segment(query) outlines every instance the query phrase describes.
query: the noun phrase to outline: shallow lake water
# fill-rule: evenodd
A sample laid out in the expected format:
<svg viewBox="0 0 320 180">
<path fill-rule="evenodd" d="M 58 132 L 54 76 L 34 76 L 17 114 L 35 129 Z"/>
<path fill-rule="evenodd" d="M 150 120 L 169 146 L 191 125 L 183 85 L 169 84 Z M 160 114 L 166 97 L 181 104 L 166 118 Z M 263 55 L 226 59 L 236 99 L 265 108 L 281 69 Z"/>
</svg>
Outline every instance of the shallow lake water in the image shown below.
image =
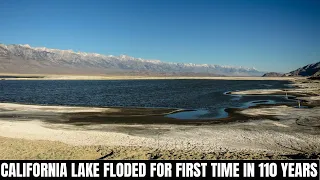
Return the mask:
<svg viewBox="0 0 320 180">
<path fill-rule="evenodd" d="M 195 111 L 187 111 L 169 115 L 169 117 L 190 119 L 191 118 L 220 118 L 228 116 L 224 109 L 232 107 L 244 108 L 260 104 L 288 103 L 293 102 L 282 96 L 248 96 L 228 95 L 224 92 L 240 90 L 259 89 L 269 89 L 288 88 L 288 81 L 250 80 L 46 80 L 29 80 L 25 81 L 17 80 L 9 80 L 5 81 L 0 81 L 0 102 L 10 102 L 27 104 L 50 105 L 84 106 L 93 107 L 139 107 L 162 108 L 179 108 Z"/>
</svg>

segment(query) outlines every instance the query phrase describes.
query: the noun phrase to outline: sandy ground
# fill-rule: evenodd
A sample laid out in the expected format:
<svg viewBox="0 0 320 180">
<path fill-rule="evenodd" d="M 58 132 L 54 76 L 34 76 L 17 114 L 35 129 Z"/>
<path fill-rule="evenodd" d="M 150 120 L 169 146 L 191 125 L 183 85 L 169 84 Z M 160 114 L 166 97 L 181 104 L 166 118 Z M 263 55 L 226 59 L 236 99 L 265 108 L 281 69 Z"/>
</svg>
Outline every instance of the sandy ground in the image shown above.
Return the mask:
<svg viewBox="0 0 320 180">
<path fill-rule="evenodd" d="M 229 94 L 242 95 L 264 95 L 277 94 L 281 94 L 281 95 L 285 93 L 284 90 L 278 89 L 253 89 L 255 90 L 251 90 L 239 91 L 232 92 Z"/>
<path fill-rule="evenodd" d="M 124 160 L 137 159 L 141 160 L 152 159 L 162 159 L 167 160 L 172 159 L 289 159 L 290 155 L 285 155 L 266 152 L 259 153 L 250 151 L 233 152 L 227 151 L 220 151 L 204 152 L 193 150 L 181 150 L 177 149 L 173 150 L 167 150 L 143 147 L 143 146 L 114 147 L 106 146 L 74 146 L 55 141 L 30 140 L 13 138 L 0 137 L 0 142 L 2 146 L 0 146 L 0 153 L 1 159 L 55 159 L 59 160 L 64 159 L 113 159 Z"/>
<path fill-rule="evenodd" d="M 74 108 L 70 107 L 61 109 L 60 105 L 47 107 L 0 103 L 0 159 L 121 159 L 258 159 L 309 158 L 320 158 L 320 107 L 304 108 L 296 108 L 283 105 L 279 106 L 264 106 L 238 110 L 234 112 L 247 116 L 247 120 L 243 122 L 235 122 L 223 124 L 194 126 L 190 125 L 156 124 L 135 125 L 121 124 L 94 124 L 79 126 L 63 123 L 53 123 L 46 121 L 40 116 L 26 119 L 21 116 L 12 117 L 4 116 L 13 112 L 20 115 L 29 111 L 40 113 L 58 113 L 107 111 L 103 108 Z M 299 92 L 310 87 L 315 95 L 319 86 L 314 82 L 303 83 L 304 88 L 299 86 Z M 303 80 L 297 80 L 296 86 Z M 271 95 L 275 91 L 270 91 Z"/>
<path fill-rule="evenodd" d="M 57 106 L 48 106 L 28 105 L 24 104 L 6 103 L 0 103 L 0 109 L 3 111 L 10 111 L 8 112 L 16 111 L 25 112 L 23 111 L 30 112 L 34 112 L 32 113 L 39 112 L 53 112 L 60 113 L 58 112 L 64 113 L 71 112 L 75 113 L 84 112 L 119 112 L 120 110 L 121 109 L 113 108 L 99 108 L 77 107 Z"/>
</svg>

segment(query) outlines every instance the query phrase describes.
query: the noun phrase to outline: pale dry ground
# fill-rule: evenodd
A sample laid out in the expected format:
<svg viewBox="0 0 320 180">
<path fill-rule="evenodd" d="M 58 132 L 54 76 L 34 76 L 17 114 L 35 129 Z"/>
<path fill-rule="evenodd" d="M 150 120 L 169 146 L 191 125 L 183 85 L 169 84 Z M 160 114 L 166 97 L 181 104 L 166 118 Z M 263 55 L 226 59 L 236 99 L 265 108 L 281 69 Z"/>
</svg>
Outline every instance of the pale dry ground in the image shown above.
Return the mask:
<svg viewBox="0 0 320 180">
<path fill-rule="evenodd" d="M 123 128 L 124 125 L 89 125 L 85 127 L 81 127 L 77 126 L 60 124 L 49 124 L 34 120 L 32 121 L 0 121 L 0 136 L 14 138 L 23 138 L 33 140 L 44 140 L 57 141 L 76 146 L 85 145 L 125 146 L 134 146 L 155 147 L 167 149 L 182 148 L 188 148 L 184 146 L 189 144 L 189 148 L 198 149 L 204 151 L 216 151 L 221 148 L 225 148 L 231 151 L 247 150 L 262 151 L 278 151 L 282 152 L 284 149 L 276 145 L 276 143 L 284 144 L 290 140 L 302 142 L 307 141 L 311 143 L 320 138 L 318 134 L 311 135 L 301 127 L 301 134 L 291 130 L 299 129 L 300 127 L 295 126 L 295 122 L 287 121 L 280 122 L 276 121 L 252 121 L 245 123 L 211 126 L 201 126 L 197 127 L 193 126 L 161 125 L 127 125 Z M 103 128 L 103 132 L 98 130 Z M 259 131 L 255 130 L 259 127 Z"/>
<path fill-rule="evenodd" d="M 292 80 L 296 78 L 290 77 L 192 77 L 186 76 L 188 77 L 178 76 L 128 76 L 106 75 L 69 75 L 39 74 L 8 74 L 0 73 L 0 76 L 18 76 L 16 77 L 23 76 L 27 76 L 44 77 L 42 78 L 4 78 L 2 79 L 9 80 L 125 80 L 146 79 L 206 79 L 225 80 Z"/>
<path fill-rule="evenodd" d="M 190 155 L 199 154 L 225 151 L 236 152 L 250 152 L 251 156 L 255 156 L 263 158 L 260 154 L 267 152 L 278 154 L 296 153 L 302 151 L 312 151 L 319 152 L 320 143 L 319 124 L 320 108 L 306 109 L 300 109 L 284 106 L 256 109 L 248 109 L 240 112 L 250 116 L 252 116 L 250 121 L 243 123 L 238 123 L 210 126 L 164 125 L 113 125 L 109 124 L 97 125 L 78 126 L 62 124 L 53 124 L 37 120 L 28 120 L 16 118 L 10 121 L 6 120 L 0 120 L 0 134 L 2 142 L 0 158 L 24 158 L 67 159 L 72 158 L 79 159 L 87 159 L 98 158 L 104 155 L 103 152 L 98 151 L 99 148 L 108 154 L 111 150 L 115 152 L 109 158 L 140 158 L 144 159 L 148 157 L 148 153 L 158 151 L 161 153 L 172 150 L 175 153 L 182 151 L 176 155 L 181 157 L 184 153 L 197 152 Z M 266 119 L 258 120 L 254 118 L 263 115 L 275 115 L 279 120 L 268 120 Z M 23 145 L 17 146 L 16 142 Z M 300 125 L 297 124 L 297 117 Z M 29 141 L 20 141 L 24 139 Z"/>
<path fill-rule="evenodd" d="M 320 94 L 319 96 L 315 96 L 305 97 L 300 97 L 296 99 L 298 99 L 308 101 L 320 101 Z"/>
<path fill-rule="evenodd" d="M 298 89 L 256 89 L 252 90 L 236 91 L 230 93 L 230 94 L 239 95 L 285 95 L 286 93 L 289 94 L 297 94 L 297 93 L 302 95 L 303 94 L 307 94 L 305 95 L 312 93 L 312 94 L 317 95 L 319 94 L 314 94 L 315 93 L 320 89 L 318 88 L 312 88 L 304 89 L 300 88 Z M 320 84 L 319 85 L 320 87 Z"/>
<path fill-rule="evenodd" d="M 55 159 L 59 160 L 64 159 L 80 159 L 84 160 L 97 159 L 114 159 L 123 160 L 136 159 L 140 160 L 153 159 L 162 159 L 167 160 L 172 159 L 271 159 L 288 159 L 288 157 L 277 154 L 263 152 L 259 153 L 250 151 L 233 152 L 227 151 L 207 152 L 209 153 L 192 150 L 162 150 L 154 148 L 149 148 L 138 146 L 117 147 L 103 146 L 74 146 L 54 141 L 31 140 L 11 138 L 0 137 L 0 158 L 3 159 L 51 159 L 51 160 Z"/>
<path fill-rule="evenodd" d="M 89 107 L 91 108 L 85 107 L 78 107 L 58 106 L 49 106 L 29 105 L 25 104 L 7 103 L 0 103 L 0 108 L 2 111 L 6 111 L 10 112 L 14 111 L 21 112 L 43 112 L 62 113 L 66 113 L 70 112 L 74 113 L 85 112 L 102 112 L 106 113 L 111 112 L 120 112 L 121 110 L 117 108 L 103 108 Z M 5 112 L 0 112 L 3 113 Z"/>
<path fill-rule="evenodd" d="M 320 137 L 314 127 L 300 127 L 296 124 L 294 119 L 280 121 L 264 120 L 257 121 L 253 120 L 246 123 L 242 123 L 212 126 L 199 126 L 155 125 L 151 126 L 145 125 L 106 125 L 100 126 L 95 125 L 84 127 L 77 127 L 70 125 L 57 124 L 53 125 L 38 121 L 0 121 L 0 139 L 2 145 L 0 148 L 0 158 L 19 159 L 61 159 L 96 159 L 109 153 L 111 149 L 115 153 L 109 158 L 131 158 L 135 159 L 139 158 L 146 159 L 148 154 L 158 150 L 161 154 L 162 151 L 187 152 L 208 153 L 225 151 L 236 152 L 251 152 L 251 154 L 263 154 L 263 152 L 271 152 L 277 154 L 296 153 L 302 151 L 318 151 Z M 99 148 L 109 152 L 98 152 Z M 98 130 L 103 128 L 103 132 Z M 184 155 L 177 153 L 177 155 Z"/>
<path fill-rule="evenodd" d="M 112 124 L 77 126 L 60 123 L 53 124 L 39 119 L 21 119 L 17 117 L 11 120 L 0 118 L 0 159 L 97 159 L 104 156 L 108 159 L 214 159 L 218 158 L 227 159 L 260 159 L 268 157 L 283 158 L 282 154 L 309 153 L 320 153 L 320 107 L 300 109 L 286 106 L 275 106 L 273 107 L 259 107 L 242 110 L 238 113 L 247 115 L 249 121 L 224 124 L 195 126 L 187 125 L 136 125 Z M 13 110 L 17 112 L 26 112 L 28 107 L 15 104 L 5 104 L 0 109 Z M 33 111 L 43 112 L 59 110 L 60 107 L 42 107 L 32 106 Z M 317 88 L 319 86 L 312 83 L 308 86 L 305 82 L 304 86 Z M 268 119 L 268 115 L 273 117 Z"/>
<path fill-rule="evenodd" d="M 251 90 L 239 91 L 232 92 L 229 94 L 242 95 L 264 95 L 275 94 L 282 93 L 280 94 L 284 93 L 284 91 L 280 89 L 253 89 L 255 90 Z"/>
</svg>

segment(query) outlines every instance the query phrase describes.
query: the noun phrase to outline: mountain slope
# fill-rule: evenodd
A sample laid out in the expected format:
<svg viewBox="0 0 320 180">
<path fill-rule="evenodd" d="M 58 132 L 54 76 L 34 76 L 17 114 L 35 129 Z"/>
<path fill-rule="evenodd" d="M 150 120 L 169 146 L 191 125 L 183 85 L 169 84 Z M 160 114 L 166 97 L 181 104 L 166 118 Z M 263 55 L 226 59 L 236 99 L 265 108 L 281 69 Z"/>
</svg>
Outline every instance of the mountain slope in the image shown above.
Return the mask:
<svg viewBox="0 0 320 180">
<path fill-rule="evenodd" d="M 140 58 L 136 58 L 124 55 L 116 56 L 109 55 L 109 56 L 94 53 L 74 52 L 71 50 L 67 50 L 49 49 L 44 47 L 38 48 L 27 45 L 8 45 L 0 44 L 0 73 L 25 73 L 58 74 L 159 74 L 188 75 L 207 75 L 248 76 L 261 76 L 263 73 L 253 68 L 236 67 L 202 64 L 170 63 L 162 62 L 158 60 L 145 60 Z"/>
<path fill-rule="evenodd" d="M 303 67 L 299 68 L 296 70 L 290 72 L 284 75 L 287 76 L 314 76 L 314 75 L 316 76 L 320 74 L 320 62 L 316 62 L 318 63 L 309 64 Z"/>
<path fill-rule="evenodd" d="M 311 75 L 314 77 L 320 77 L 320 70 L 318 70 L 315 74 Z"/>
</svg>

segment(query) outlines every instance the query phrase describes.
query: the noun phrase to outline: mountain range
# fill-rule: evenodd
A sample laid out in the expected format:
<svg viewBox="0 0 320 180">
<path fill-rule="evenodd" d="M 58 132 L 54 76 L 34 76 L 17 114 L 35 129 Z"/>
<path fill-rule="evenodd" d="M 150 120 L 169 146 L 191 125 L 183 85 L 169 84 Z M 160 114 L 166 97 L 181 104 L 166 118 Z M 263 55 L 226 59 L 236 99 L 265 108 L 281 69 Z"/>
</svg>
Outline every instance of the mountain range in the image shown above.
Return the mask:
<svg viewBox="0 0 320 180">
<path fill-rule="evenodd" d="M 204 64 L 180 63 L 173 63 L 163 62 L 159 60 L 149 60 L 123 55 L 118 56 L 108 55 L 103 55 L 95 53 L 75 52 L 71 50 L 66 50 L 52 49 L 44 47 L 32 47 L 28 45 L 20 45 L 14 44 L 10 45 L 0 44 L 0 73 L 13 73 L 36 74 L 97 74 L 146 75 L 169 75 L 202 76 L 260 76 L 264 73 L 254 68 L 236 67 L 216 65 Z"/>
</svg>

